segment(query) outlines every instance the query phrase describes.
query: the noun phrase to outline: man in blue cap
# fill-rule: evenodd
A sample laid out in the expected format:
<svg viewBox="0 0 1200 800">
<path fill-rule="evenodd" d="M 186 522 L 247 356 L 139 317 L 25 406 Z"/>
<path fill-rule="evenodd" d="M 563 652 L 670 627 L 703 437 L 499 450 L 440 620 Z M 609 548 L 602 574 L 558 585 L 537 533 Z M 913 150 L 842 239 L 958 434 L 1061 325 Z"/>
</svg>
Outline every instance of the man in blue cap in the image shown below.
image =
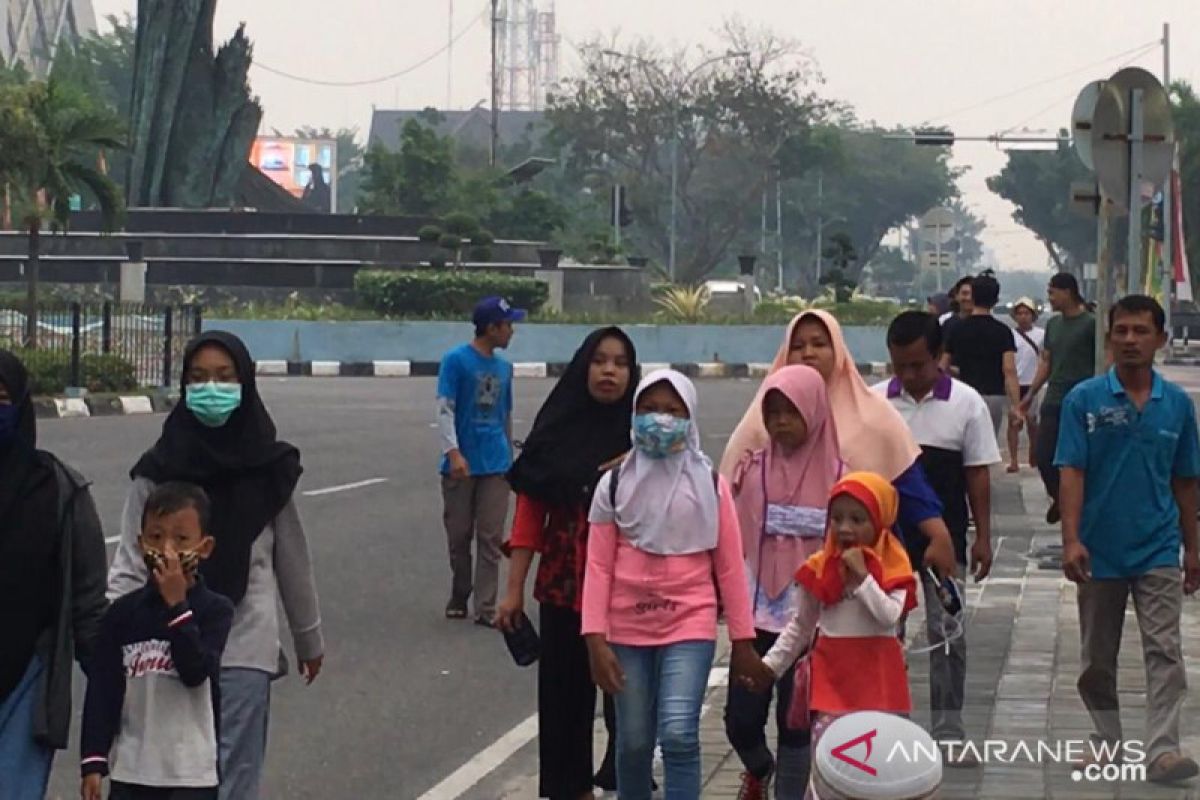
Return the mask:
<svg viewBox="0 0 1200 800">
<path fill-rule="evenodd" d="M 513 308 L 504 297 L 485 297 L 473 311 L 474 339 L 446 353 L 440 364 L 437 389 L 438 419 L 443 454 L 440 469 L 444 502 L 444 518 L 452 575 L 451 595 L 445 611 L 447 619 L 466 619 L 468 599 L 474 594 L 475 623 L 492 628 L 496 604 L 503 527 L 507 513 L 509 489 L 504 476 L 512 464 L 511 426 L 513 366 L 494 352 L 509 345 L 514 332 L 513 323 L 525 320 L 526 311 Z M 478 549 L 472 578 L 472 540 L 476 540 Z"/>
</svg>

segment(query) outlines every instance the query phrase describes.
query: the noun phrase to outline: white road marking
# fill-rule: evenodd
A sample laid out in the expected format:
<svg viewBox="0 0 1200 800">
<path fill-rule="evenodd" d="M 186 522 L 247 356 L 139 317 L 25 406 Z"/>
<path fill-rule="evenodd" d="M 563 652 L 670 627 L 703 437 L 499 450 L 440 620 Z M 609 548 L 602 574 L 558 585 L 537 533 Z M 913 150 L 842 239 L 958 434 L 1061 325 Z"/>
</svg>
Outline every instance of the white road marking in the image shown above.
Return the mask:
<svg viewBox="0 0 1200 800">
<path fill-rule="evenodd" d="M 389 478 L 374 478 L 347 484 L 302 492 L 303 496 L 309 497 L 313 497 L 333 494 L 356 489 L 388 482 Z"/>
<path fill-rule="evenodd" d="M 477 754 L 453 773 L 418 798 L 418 800 L 457 800 L 502 765 L 537 736 L 537 715 L 533 714 L 488 747 Z M 713 688 L 724 684 L 728 680 L 728 667 L 713 667 L 708 676 L 707 687 Z M 603 718 L 596 718 L 596 731 L 603 731 Z M 707 702 L 702 708 L 702 718 L 709 709 Z"/>
<path fill-rule="evenodd" d="M 537 714 L 533 714 L 488 747 L 481 751 L 457 770 L 421 796 L 417 800 L 456 800 L 514 755 L 518 751 L 536 737 L 538 728 Z"/>
<path fill-rule="evenodd" d="M 105 544 L 108 545 L 119 543 L 121 539 L 121 536 L 116 536 L 112 537 L 105 538 Z"/>
</svg>

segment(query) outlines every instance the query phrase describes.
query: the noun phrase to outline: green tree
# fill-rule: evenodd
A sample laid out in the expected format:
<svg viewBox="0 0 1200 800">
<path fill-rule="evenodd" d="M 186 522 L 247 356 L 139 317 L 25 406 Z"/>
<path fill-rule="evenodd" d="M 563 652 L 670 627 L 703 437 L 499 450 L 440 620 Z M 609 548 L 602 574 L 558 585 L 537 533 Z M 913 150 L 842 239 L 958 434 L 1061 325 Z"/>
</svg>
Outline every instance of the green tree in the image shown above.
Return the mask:
<svg viewBox="0 0 1200 800">
<path fill-rule="evenodd" d="M 568 210 L 548 192 L 525 188 L 515 193 L 507 204 L 494 212 L 489 219 L 489 225 L 507 237 L 535 241 L 548 241 L 567 226 Z"/>
<path fill-rule="evenodd" d="M 823 257 L 829 260 L 834 267 L 820 279 L 820 284 L 829 286 L 833 289 L 836 304 L 849 302 L 858 283 L 858 272 L 856 265 L 860 257 L 849 234 L 840 232 L 833 235 L 823 253 Z"/>
<path fill-rule="evenodd" d="M 1071 144 L 1061 141 L 1055 151 L 1009 151 L 1007 164 L 1000 173 L 987 179 L 987 188 L 1017 206 L 1012 218 L 1031 231 L 1042 243 L 1057 269 L 1079 272 L 1082 264 L 1095 257 L 1096 227 L 1094 220 L 1077 214 L 1070 209 L 1070 186 L 1073 181 L 1090 181 L 1093 177 L 1080 161 Z"/>
<path fill-rule="evenodd" d="M 95 148 L 118 149 L 125 147 L 125 124 L 109 110 L 98 105 L 76 87 L 60 83 L 52 76 L 48 81 L 6 85 L 0 89 L 0 171 L 0 180 L 11 188 L 16 215 L 28 235 L 27 282 L 27 340 L 36 345 L 41 231 L 44 222 L 49 221 L 54 231 L 68 226 L 71 196 L 86 193 L 93 195 L 107 228 L 115 227 L 125 209 L 120 187 L 93 166 L 90 155 Z"/>
<path fill-rule="evenodd" d="M 983 255 L 983 244 L 979 236 L 986 228 L 986 223 L 974 214 L 960 198 L 956 198 L 948 205 L 954 215 L 954 234 L 946 249 L 955 254 L 957 271 L 964 273 L 974 273 L 980 265 Z"/>
<path fill-rule="evenodd" d="M 682 281 L 698 281 L 722 264 L 746 227 L 769 176 L 786 167 L 805 169 L 810 166 L 783 156 L 808 138 L 828 107 L 812 90 L 818 79 L 814 66 L 797 44 L 731 24 L 724 36 L 729 51 L 748 55 L 713 61 L 713 53 L 662 55 L 643 41 L 625 58 L 616 57 L 600 42 L 583 48 L 583 70 L 579 77 L 566 81 L 550 101 L 551 141 L 563 148 L 566 172 L 601 198 L 615 182 L 625 186 L 635 221 L 626 234 L 634 247 L 668 261 L 673 153 L 677 148 L 677 278 Z"/>
<path fill-rule="evenodd" d="M 917 279 L 918 269 L 917 264 L 907 259 L 901 250 L 895 247 L 883 246 L 878 249 L 869 265 L 871 276 L 880 294 L 905 298 L 913 295 L 914 285 Z"/>
<path fill-rule="evenodd" d="M 855 125 L 842 129 L 843 156 L 833 170 L 827 170 L 824 176 L 824 212 L 827 217 L 842 220 L 838 225 L 852 241 L 860 259 L 858 268 L 851 267 L 846 275 L 857 278 L 857 269 L 872 259 L 886 234 L 903 223 L 956 195 L 955 179 L 959 174 L 948 165 L 948 154 L 939 148 L 914 147 L 909 141 L 884 139 L 885 134 L 893 132 L 873 126 L 865 127 Z"/>
<path fill-rule="evenodd" d="M 59 80 L 76 85 L 86 90 L 93 99 L 99 101 L 124 120 L 129 117 L 133 86 L 134 58 L 136 43 L 136 20 L 127 12 L 121 17 L 110 15 L 105 17 L 110 29 L 103 33 L 91 32 L 86 37 L 72 43 L 65 41 L 56 52 L 51 74 Z"/>
<path fill-rule="evenodd" d="M 450 210 L 457 178 L 453 153 L 453 144 L 449 137 L 440 136 L 433 126 L 436 112 L 429 110 L 424 117 L 408 119 L 402 126 L 400 149 L 394 153 L 377 144 L 365 154 L 359 205 L 364 214 L 405 214 L 421 216 L 436 216 Z"/>
<path fill-rule="evenodd" d="M 1184 190 L 1182 196 L 1182 212 L 1186 249 L 1194 286 L 1200 287 L 1200 116 L 1200 101 L 1191 85 L 1186 82 L 1174 82 L 1171 87 L 1171 96 L 1176 134 L 1179 141 L 1180 176 Z"/>
</svg>

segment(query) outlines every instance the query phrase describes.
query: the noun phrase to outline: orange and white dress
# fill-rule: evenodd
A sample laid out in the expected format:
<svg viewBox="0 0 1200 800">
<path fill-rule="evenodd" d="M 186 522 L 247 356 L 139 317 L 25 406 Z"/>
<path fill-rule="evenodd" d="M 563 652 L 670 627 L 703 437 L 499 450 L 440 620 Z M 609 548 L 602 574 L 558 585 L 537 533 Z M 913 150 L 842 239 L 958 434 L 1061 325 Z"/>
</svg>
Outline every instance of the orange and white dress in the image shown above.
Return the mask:
<svg viewBox="0 0 1200 800">
<path fill-rule="evenodd" d="M 842 714 L 865 709 L 907 714 L 911 710 L 911 699 L 902 649 L 897 636 L 897 628 L 911 594 L 906 586 L 885 593 L 873 575 L 868 575 L 855 590 L 834 604 L 822 606 L 812 593 L 801 590 L 798 611 L 763 660 L 776 675 L 783 675 L 812 640 L 815 627 L 816 637 L 811 656 L 810 710 L 815 713 Z"/>
<path fill-rule="evenodd" d="M 905 714 L 911 711 L 911 699 L 902 649 L 896 632 L 903 614 L 916 606 L 916 580 L 903 546 L 891 530 L 899 503 L 895 489 L 883 477 L 858 471 L 844 477 L 831 489 L 830 498 L 847 493 L 865 506 L 878 532 L 872 545 L 861 548 L 868 574 L 853 589 L 847 586 L 842 575 L 842 551 L 829 529 L 822 550 L 809 557 L 795 575 L 801 589 L 798 610 L 763 661 L 777 675 L 784 674 L 812 641 L 809 708 L 812 712 L 836 715 L 865 709 Z"/>
</svg>

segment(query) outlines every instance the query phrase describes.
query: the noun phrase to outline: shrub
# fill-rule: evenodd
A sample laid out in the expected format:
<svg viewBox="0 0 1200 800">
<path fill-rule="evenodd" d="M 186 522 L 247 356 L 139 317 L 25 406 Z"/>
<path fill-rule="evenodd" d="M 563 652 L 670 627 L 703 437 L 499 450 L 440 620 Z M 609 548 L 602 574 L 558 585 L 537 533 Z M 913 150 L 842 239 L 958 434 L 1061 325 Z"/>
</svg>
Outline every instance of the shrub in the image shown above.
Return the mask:
<svg viewBox="0 0 1200 800">
<path fill-rule="evenodd" d="M 429 224 L 421 227 L 418 231 L 417 235 L 419 240 L 424 243 L 436 243 L 442 234 L 441 228 L 436 225 Z"/>
<path fill-rule="evenodd" d="M 84 388 L 93 393 L 127 391 L 139 388 L 134 365 L 117 355 L 88 353 L 81 356 L 80 369 L 80 380 Z M 70 353 L 66 351 L 35 351 L 19 349 L 14 351 L 27 367 L 30 377 L 30 390 L 35 395 L 61 395 L 70 384 Z"/>
<path fill-rule="evenodd" d="M 453 212 L 443 217 L 442 224 L 444 231 L 462 238 L 472 238 L 480 229 L 480 223 L 473 215 L 463 212 Z"/>
<path fill-rule="evenodd" d="M 444 314 L 467 315 L 481 298 L 494 295 L 506 296 L 515 307 L 526 309 L 531 313 L 537 312 L 549 297 L 549 288 L 547 282 L 495 273 L 466 273 L 458 272 L 361 270 L 355 276 L 355 287 L 363 304 L 382 314 L 391 315 L 418 314 Z"/>
<path fill-rule="evenodd" d="M 671 320 L 690 323 L 704 321 L 711 298 L 711 293 L 706 285 L 702 284 L 696 287 L 673 286 L 665 291 L 661 296 L 654 298 L 654 302 L 662 309 L 662 314 Z"/>
</svg>

